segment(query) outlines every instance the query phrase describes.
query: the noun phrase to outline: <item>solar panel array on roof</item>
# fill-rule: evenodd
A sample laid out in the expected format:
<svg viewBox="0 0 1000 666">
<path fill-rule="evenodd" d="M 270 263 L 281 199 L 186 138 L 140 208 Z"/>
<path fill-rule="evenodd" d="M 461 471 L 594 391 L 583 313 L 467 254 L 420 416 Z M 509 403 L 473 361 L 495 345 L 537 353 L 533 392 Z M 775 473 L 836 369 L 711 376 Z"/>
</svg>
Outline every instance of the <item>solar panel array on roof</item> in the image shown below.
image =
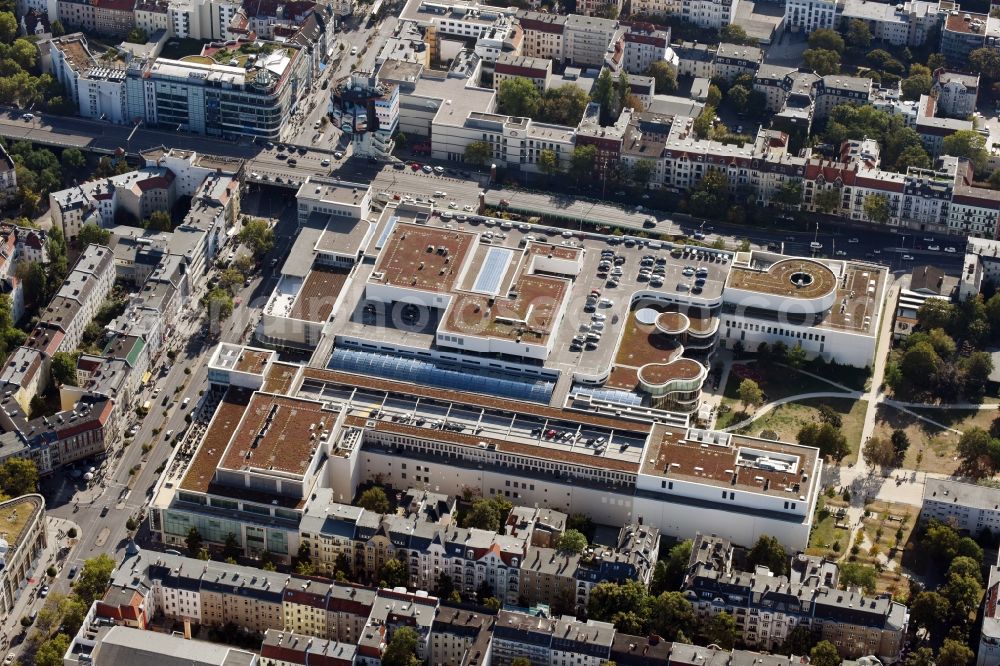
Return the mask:
<svg viewBox="0 0 1000 666">
<path fill-rule="evenodd" d="M 573 393 L 581 395 L 588 395 L 595 399 L 606 401 L 612 403 L 633 406 L 640 406 L 642 403 L 642 397 L 632 392 L 619 389 L 614 389 L 598 387 L 592 387 L 581 385 L 574 385 L 573 389 Z"/>
<path fill-rule="evenodd" d="M 378 239 L 375 248 L 380 251 L 384 246 L 397 223 L 399 219 L 397 215 L 390 217 Z"/>
<path fill-rule="evenodd" d="M 501 282 L 506 272 L 514 253 L 510 248 L 492 247 L 488 250 L 471 291 L 495 296 L 499 290 Z"/>
<path fill-rule="evenodd" d="M 474 374 L 465 369 L 448 367 L 433 361 L 395 356 L 355 349 L 335 347 L 328 365 L 329 369 L 368 375 L 385 379 L 407 381 L 444 389 L 473 392 L 514 399 L 525 400 L 547 404 L 551 399 L 555 384 L 541 379 L 522 378 L 511 375 L 504 376 L 479 370 Z"/>
</svg>

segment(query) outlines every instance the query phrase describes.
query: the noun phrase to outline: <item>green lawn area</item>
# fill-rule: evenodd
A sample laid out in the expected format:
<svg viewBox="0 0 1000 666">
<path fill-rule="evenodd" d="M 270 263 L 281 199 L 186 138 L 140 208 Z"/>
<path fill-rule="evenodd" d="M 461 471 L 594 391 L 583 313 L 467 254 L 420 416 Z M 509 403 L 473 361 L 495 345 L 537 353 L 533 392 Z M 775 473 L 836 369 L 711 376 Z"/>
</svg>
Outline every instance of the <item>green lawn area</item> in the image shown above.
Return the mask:
<svg viewBox="0 0 1000 666">
<path fill-rule="evenodd" d="M 766 430 L 772 430 L 780 441 L 795 441 L 798 431 L 806 424 L 812 422 L 821 423 L 819 407 L 826 404 L 840 415 L 842 420 L 842 430 L 852 451 L 841 464 L 849 464 L 855 460 L 860 443 L 864 419 L 869 401 L 844 398 L 812 398 L 779 406 L 739 431 L 756 437 Z"/>
<path fill-rule="evenodd" d="M 816 513 L 807 551 L 807 555 L 815 555 L 838 560 L 847 550 L 849 533 L 847 529 L 838 528 L 836 514 L 841 505 L 846 504 L 840 500 L 839 495 L 834 501 L 822 495 L 817 503 Z M 839 548 L 834 548 L 834 543 L 839 543 Z"/>
<path fill-rule="evenodd" d="M 960 437 L 957 433 L 945 430 L 903 411 L 887 406 L 880 406 L 876 418 L 875 435 L 889 437 L 894 429 L 906 431 L 911 443 L 902 465 L 906 469 L 952 474 L 957 470 L 956 447 Z M 973 410 L 951 409 L 912 409 L 913 412 L 949 427 L 963 432 L 974 427 L 980 427 L 988 430 L 994 418 L 1000 416 L 1000 410 L 992 409 Z M 917 461 L 918 455 L 921 459 L 918 466 Z"/>
<path fill-rule="evenodd" d="M 781 367 L 771 376 L 765 375 L 759 384 L 766 397 L 766 402 L 800 394 L 819 392 L 845 392 L 841 388 L 823 380 L 785 367 Z M 716 423 L 716 428 L 725 428 L 732 424 L 743 409 L 736 394 L 742 379 L 730 372 L 723 393 L 722 408 Z M 810 401 L 806 400 L 803 404 L 809 405 Z M 824 399 L 828 401 L 840 399 Z"/>
</svg>

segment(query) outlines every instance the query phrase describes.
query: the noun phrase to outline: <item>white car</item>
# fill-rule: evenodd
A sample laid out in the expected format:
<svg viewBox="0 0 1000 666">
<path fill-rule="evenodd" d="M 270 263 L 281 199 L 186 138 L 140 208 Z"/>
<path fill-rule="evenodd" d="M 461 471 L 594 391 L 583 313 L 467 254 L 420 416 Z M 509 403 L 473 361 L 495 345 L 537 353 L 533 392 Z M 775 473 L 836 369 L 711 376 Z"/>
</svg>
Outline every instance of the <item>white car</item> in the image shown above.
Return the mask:
<svg viewBox="0 0 1000 666">
<path fill-rule="evenodd" d="M 336 151 L 334 154 L 335 159 L 339 159 L 338 160 L 343 158 L 343 153 L 339 151 Z"/>
<path fill-rule="evenodd" d="M 600 313 L 596 313 L 592 315 L 592 320 L 596 322 L 597 321 L 602 321 L 600 322 L 606 321 L 607 318 L 606 315 Z"/>
<path fill-rule="evenodd" d="M 822 249 L 823 245 L 819 242 L 813 241 L 814 242 L 810 242 L 809 247 L 813 250 L 818 250 Z"/>
<path fill-rule="evenodd" d="M 471 205 L 463 205 L 463 210 L 467 212 L 473 212 L 475 208 Z"/>
<path fill-rule="evenodd" d="M 851 237 L 853 238 L 849 238 L 847 242 L 850 244 L 855 244 L 859 243 L 859 239 L 855 237 Z"/>
<path fill-rule="evenodd" d="M 444 168 L 440 166 L 435 166 L 434 169 L 435 173 L 439 174 L 439 175 L 444 173 L 445 169 Z"/>
<path fill-rule="evenodd" d="M 913 261 L 914 257 L 913 256 L 908 254 L 904 254 L 902 257 L 903 262 L 904 261 Z"/>
<path fill-rule="evenodd" d="M 846 251 L 840 250 L 835 251 L 835 253 L 836 256 L 847 256 L 847 255 Z"/>
<path fill-rule="evenodd" d="M 938 251 L 940 250 L 940 246 L 935 244 L 931 245 L 928 245 L 926 249 L 930 251 Z"/>
<path fill-rule="evenodd" d="M 951 246 L 948 246 L 944 248 L 944 252 L 949 253 L 955 253 L 957 252 L 956 248 Z"/>
<path fill-rule="evenodd" d="M 357 55 L 358 51 L 358 47 L 357 46 L 353 46 L 350 52 L 350 53 L 352 56 Z"/>
<path fill-rule="evenodd" d="M 449 201 L 448 208 L 451 209 L 457 209 L 458 207 L 457 203 L 453 201 L 451 201 L 450 203 Z"/>
<path fill-rule="evenodd" d="M 321 162 L 321 166 L 326 167 L 330 165 L 330 160 L 328 159 L 323 159 Z"/>
</svg>

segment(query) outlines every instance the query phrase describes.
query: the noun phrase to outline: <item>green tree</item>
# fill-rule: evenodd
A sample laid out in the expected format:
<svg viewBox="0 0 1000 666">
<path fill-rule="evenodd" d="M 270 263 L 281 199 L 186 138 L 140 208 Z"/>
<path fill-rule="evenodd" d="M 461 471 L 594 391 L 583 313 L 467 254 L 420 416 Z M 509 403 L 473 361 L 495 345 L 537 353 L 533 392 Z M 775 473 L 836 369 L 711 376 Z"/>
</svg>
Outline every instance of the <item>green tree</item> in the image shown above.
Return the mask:
<svg viewBox="0 0 1000 666">
<path fill-rule="evenodd" d="M 449 598 L 455 590 L 454 580 L 446 572 L 441 572 L 438 577 L 435 594 L 440 598 Z"/>
<path fill-rule="evenodd" d="M 743 380 L 740 384 L 737 391 L 737 396 L 743 405 L 745 409 L 751 408 L 755 408 L 764 402 L 764 394 L 755 380 L 747 378 Z"/>
<path fill-rule="evenodd" d="M 31 459 L 12 457 L 0 465 L 0 491 L 8 497 L 14 498 L 27 494 L 37 492 L 38 488 L 39 474 L 35 462 Z"/>
<path fill-rule="evenodd" d="M 210 291 L 202 298 L 202 302 L 210 319 L 214 321 L 222 321 L 229 318 L 232 314 L 234 307 L 233 299 L 227 291 L 219 288 L 215 288 Z"/>
<path fill-rule="evenodd" d="M 873 471 L 876 466 L 886 468 L 893 464 L 897 459 L 897 455 L 891 442 L 883 437 L 873 436 L 866 441 L 862 448 L 863 456 Z"/>
<path fill-rule="evenodd" d="M 25 70 L 34 70 L 37 63 L 38 50 L 34 43 L 25 38 L 18 38 L 13 44 L 9 50 L 8 55 L 18 66 Z"/>
<path fill-rule="evenodd" d="M 531 80 L 521 77 L 516 77 L 502 81 L 497 90 L 498 105 L 501 111 L 508 115 L 520 117 L 535 118 L 538 112 L 542 99 L 542 95 Z"/>
<path fill-rule="evenodd" d="M 143 227 L 150 230 L 157 231 L 169 232 L 173 230 L 173 226 L 170 214 L 164 211 L 157 210 L 152 212 L 150 216 L 143 223 Z"/>
<path fill-rule="evenodd" d="M 56 635 L 44 641 L 39 647 L 34 656 L 34 662 L 35 666 L 62 666 L 63 662 L 63 658 L 70 645 L 70 639 L 68 635 L 63 633 L 57 633 Z"/>
<path fill-rule="evenodd" d="M 15 271 L 18 278 L 22 281 L 25 301 L 30 305 L 40 305 L 45 301 L 47 279 L 44 267 L 39 262 L 30 262 L 22 260 L 18 262 Z"/>
<path fill-rule="evenodd" d="M 689 563 L 692 546 L 692 540 L 688 539 L 678 543 L 671 548 L 666 559 L 657 561 L 650 587 L 650 592 L 655 595 L 665 591 L 672 591 L 679 590 Z"/>
<path fill-rule="evenodd" d="M 929 299 L 917 310 L 917 325 L 921 330 L 946 329 L 950 327 L 957 318 L 957 314 L 955 306 L 951 303 L 940 299 Z"/>
<path fill-rule="evenodd" d="M 389 512 L 391 507 L 387 494 L 381 486 L 372 486 L 364 491 L 358 499 L 357 505 L 367 510 L 381 514 L 385 514 Z"/>
<path fill-rule="evenodd" d="M 518 657 L 514 659 L 510 662 L 510 666 L 532 666 L 531 662 L 528 658 L 521 656 L 523 657 Z"/>
<path fill-rule="evenodd" d="M 125 41 L 136 44 L 144 44 L 148 42 L 148 36 L 145 30 L 139 27 L 134 27 L 129 32 Z"/>
<path fill-rule="evenodd" d="M 588 601 L 588 617 L 601 621 L 612 621 L 615 615 L 619 613 L 633 613 L 638 617 L 647 615 L 647 609 L 648 595 L 645 587 L 640 581 L 631 580 L 621 584 L 606 582 L 598 583 L 591 591 Z"/>
<path fill-rule="evenodd" d="M 244 224 L 237 236 L 238 242 L 249 248 L 256 259 L 259 259 L 265 255 L 273 249 L 275 240 L 274 231 L 264 219 L 254 218 Z"/>
<path fill-rule="evenodd" d="M 385 563 L 379 572 L 380 586 L 389 588 L 402 587 L 408 587 L 409 583 L 409 572 L 407 564 L 401 559 L 392 558 Z"/>
<path fill-rule="evenodd" d="M 671 94 L 675 92 L 677 88 L 677 70 L 672 64 L 666 61 L 660 60 L 650 65 L 645 74 L 651 77 L 655 80 L 655 89 L 658 94 Z"/>
<path fill-rule="evenodd" d="M 617 103 L 614 81 L 608 68 L 603 68 L 591 90 L 591 100 L 599 104 L 601 108 L 601 120 L 602 124 L 608 122 Z"/>
<path fill-rule="evenodd" d="M 720 41 L 727 43 L 742 45 L 757 46 L 758 42 L 755 38 L 750 37 L 742 26 L 735 24 L 727 24 L 722 27 L 719 32 L 720 36 Z"/>
<path fill-rule="evenodd" d="M 848 24 L 845 36 L 845 42 L 851 48 L 857 51 L 864 51 L 870 47 L 872 39 L 872 34 L 867 22 L 857 19 L 851 19 Z"/>
<path fill-rule="evenodd" d="M 888 223 L 891 213 L 888 200 L 886 196 L 878 194 L 871 194 L 866 196 L 863 202 L 863 211 L 870 221 L 880 224 L 884 224 Z"/>
<path fill-rule="evenodd" d="M 570 171 L 578 181 L 586 179 L 592 176 L 594 171 L 597 155 L 596 147 L 592 145 L 577 145 L 574 149 L 571 157 L 570 166 Z"/>
<path fill-rule="evenodd" d="M 975 397 L 982 396 L 994 368 L 991 355 L 984 351 L 977 351 L 962 359 L 960 367 L 964 374 L 966 395 Z"/>
<path fill-rule="evenodd" d="M 96 557 L 85 560 L 76 581 L 73 585 L 74 591 L 88 608 L 94 600 L 104 597 L 115 566 L 115 562 L 109 554 L 102 554 Z"/>
<path fill-rule="evenodd" d="M 686 635 L 690 633 L 695 623 L 695 616 L 693 608 L 690 602 L 681 592 L 663 592 L 659 596 L 649 599 L 649 617 L 651 628 L 666 639 L 672 641 L 677 639 L 678 634 L 682 632 Z"/>
<path fill-rule="evenodd" d="M 86 159 L 83 153 L 79 149 L 73 148 L 68 148 L 62 151 L 61 160 L 63 165 L 69 168 L 81 168 L 86 165 Z"/>
<path fill-rule="evenodd" d="M 482 141 L 475 141 L 466 146 L 464 153 L 464 159 L 465 161 L 478 166 L 482 166 L 492 159 L 492 147 L 488 142 Z"/>
<path fill-rule="evenodd" d="M 462 515 L 462 526 L 468 528 L 477 528 L 495 532 L 500 532 L 512 507 L 509 501 L 501 497 L 480 498 L 475 501 L 469 511 Z"/>
<path fill-rule="evenodd" d="M 714 84 L 710 84 L 707 94 L 706 101 L 707 105 L 714 108 L 718 108 L 722 100 L 722 92 L 718 86 Z"/>
<path fill-rule="evenodd" d="M 538 162 L 540 171 L 550 177 L 559 173 L 560 167 L 558 156 L 552 149 L 542 149 L 539 154 L 539 160 Z"/>
<path fill-rule="evenodd" d="M 417 655 L 417 649 L 419 636 L 415 630 L 407 626 L 401 626 L 394 631 L 382 657 L 381 662 L 383 666 L 421 666 L 421 661 Z"/>
<path fill-rule="evenodd" d="M 91 244 L 107 246 L 110 244 L 112 234 L 109 230 L 99 227 L 93 223 L 87 223 L 82 226 L 79 231 L 76 239 L 78 247 L 85 248 Z"/>
<path fill-rule="evenodd" d="M 813 666 L 839 666 L 842 662 L 841 658 L 835 646 L 828 641 L 822 640 L 810 651 L 810 664 Z"/>
<path fill-rule="evenodd" d="M 729 199 L 728 190 L 728 179 L 724 172 L 717 169 L 710 169 L 698 183 L 692 191 L 689 203 L 689 209 L 699 211 L 700 215 L 716 218 L 720 218 L 726 211 Z"/>
<path fill-rule="evenodd" d="M 705 627 L 705 641 L 711 644 L 716 644 L 726 650 L 730 650 L 734 647 L 738 634 L 736 622 L 733 616 L 724 611 L 712 617 Z"/>
<path fill-rule="evenodd" d="M 814 203 L 821 212 L 828 213 L 832 213 L 838 210 L 841 206 L 842 194 L 840 190 L 836 188 L 830 188 L 818 191 L 814 196 Z"/>
<path fill-rule="evenodd" d="M 641 189 L 645 189 L 651 178 L 655 169 L 655 164 L 652 160 L 644 159 L 640 159 L 635 164 L 631 172 L 631 179 L 634 184 Z"/>
<path fill-rule="evenodd" d="M 925 95 L 930 93 L 933 83 L 931 71 L 925 66 L 918 64 L 913 64 L 910 68 L 909 76 L 900 83 L 903 98 L 909 100 L 917 100 L 921 95 Z"/>
<path fill-rule="evenodd" d="M 904 173 L 910 167 L 925 169 L 931 168 L 931 161 L 925 149 L 921 146 L 917 145 L 906 147 L 895 161 L 895 168 L 897 172 Z"/>
<path fill-rule="evenodd" d="M 788 553 L 776 538 L 768 535 L 761 535 L 747 555 L 748 560 L 752 565 L 768 567 L 775 576 L 787 575 L 789 568 Z"/>
<path fill-rule="evenodd" d="M 242 286 L 245 278 L 242 272 L 235 268 L 227 268 L 220 273 L 218 283 L 219 287 L 225 290 L 231 294 L 237 293 Z"/>
<path fill-rule="evenodd" d="M 18 30 L 16 18 L 12 12 L 0 12 L 0 42 L 7 44 L 11 44 L 14 40 Z"/>
<path fill-rule="evenodd" d="M 921 647 L 911 651 L 905 663 L 906 666 L 935 666 L 934 654 L 932 649 L 929 647 Z"/>
<path fill-rule="evenodd" d="M 841 35 L 830 29 L 818 29 L 809 34 L 808 41 L 810 49 L 822 49 L 842 54 L 845 48 L 845 42 Z"/>
<path fill-rule="evenodd" d="M 945 626 L 950 616 L 950 602 L 942 595 L 935 591 L 922 591 L 910 603 L 911 622 L 918 628 L 926 630 L 930 635 L 935 636 Z"/>
<path fill-rule="evenodd" d="M 952 639 L 945 639 L 938 653 L 936 662 L 936 666 L 966 666 L 974 659 L 975 655 L 969 647 L 960 641 Z"/>
<path fill-rule="evenodd" d="M 1000 79 L 1000 53 L 991 48 L 980 48 L 972 51 L 969 55 L 969 63 L 974 71 L 978 72 L 984 77 L 995 81 Z"/>
<path fill-rule="evenodd" d="M 749 109 L 749 104 L 752 90 L 743 85 L 734 85 L 728 90 L 726 95 L 727 99 L 733 108 L 740 112 L 746 113 Z"/>
<path fill-rule="evenodd" d="M 71 635 L 75 635 L 81 626 L 88 611 L 88 606 L 75 594 L 71 594 L 59 600 L 57 606 L 58 610 L 58 614 L 61 618 L 61 632 Z"/>
<path fill-rule="evenodd" d="M 579 531 L 572 529 L 567 529 L 556 541 L 556 548 L 559 552 L 569 554 L 578 554 L 583 552 L 588 546 L 587 538 Z"/>
<path fill-rule="evenodd" d="M 851 586 L 861 587 L 868 594 L 874 594 L 877 578 L 877 573 L 873 567 L 854 562 L 846 562 L 841 565 L 840 576 L 840 582 L 844 587 Z"/>
<path fill-rule="evenodd" d="M 547 90 L 542 97 L 538 112 L 538 120 L 550 123 L 575 126 L 580 122 L 589 100 L 587 94 L 578 86 L 571 84 L 566 84 Z"/>
<path fill-rule="evenodd" d="M 814 71 L 817 75 L 822 76 L 839 73 L 840 69 L 840 55 L 835 51 L 824 49 L 811 49 L 804 50 L 803 57 L 803 61 L 806 67 Z"/>
<path fill-rule="evenodd" d="M 57 352 L 52 355 L 50 370 L 53 380 L 58 383 L 73 386 L 78 385 L 77 368 L 77 363 L 80 352 Z"/>
<path fill-rule="evenodd" d="M 50 24 L 51 31 L 53 36 L 57 37 L 65 35 L 66 33 L 65 29 L 62 23 L 59 19 L 54 19 Z"/>
<path fill-rule="evenodd" d="M 203 539 L 198 529 L 192 526 L 189 531 L 185 541 L 189 555 L 193 557 L 200 551 L 203 545 Z"/>
<path fill-rule="evenodd" d="M 942 139 L 942 154 L 968 158 L 971 162 L 976 173 L 984 172 L 989 158 L 986 148 L 986 138 L 974 130 L 960 130 Z"/>
<path fill-rule="evenodd" d="M 716 108 L 708 104 L 695 119 L 693 125 L 693 130 L 696 136 L 700 139 L 706 139 L 712 135 L 715 120 Z"/>
<path fill-rule="evenodd" d="M 798 625 L 789 633 L 781 647 L 780 653 L 787 654 L 803 655 L 808 654 L 817 643 L 817 636 L 807 627 L 803 625 Z"/>
<path fill-rule="evenodd" d="M 797 442 L 802 445 L 818 448 L 822 456 L 828 456 L 836 460 L 840 460 L 850 451 L 843 433 L 828 423 L 819 424 L 809 423 L 802 427 L 797 434 Z"/>
</svg>

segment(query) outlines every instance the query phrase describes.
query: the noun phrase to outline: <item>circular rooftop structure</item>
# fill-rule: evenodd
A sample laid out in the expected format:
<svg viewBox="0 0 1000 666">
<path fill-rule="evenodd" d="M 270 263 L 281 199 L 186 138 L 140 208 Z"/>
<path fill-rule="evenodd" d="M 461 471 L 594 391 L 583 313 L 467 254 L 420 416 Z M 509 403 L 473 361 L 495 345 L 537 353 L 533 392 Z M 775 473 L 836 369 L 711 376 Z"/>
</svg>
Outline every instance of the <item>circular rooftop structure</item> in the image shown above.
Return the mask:
<svg viewBox="0 0 1000 666">
<path fill-rule="evenodd" d="M 690 326 L 690 319 L 684 314 L 677 312 L 664 312 L 657 315 L 655 323 L 656 327 L 659 332 L 669 335 L 679 335 L 687 331 Z"/>
<path fill-rule="evenodd" d="M 640 309 L 635 312 L 635 317 L 638 323 L 646 325 L 652 325 L 656 322 L 657 318 L 661 313 L 655 309 L 646 307 Z"/>
<path fill-rule="evenodd" d="M 765 306 L 777 310 L 790 306 L 799 312 L 819 313 L 829 310 L 836 300 L 838 281 L 836 274 L 826 264 L 810 259 L 793 258 L 781 260 L 763 268 L 733 268 L 727 288 L 731 291 L 728 298 L 751 298 L 757 307 Z"/>
<path fill-rule="evenodd" d="M 696 361 L 682 357 L 667 363 L 652 363 L 642 366 L 638 371 L 638 378 L 642 389 L 654 396 L 661 396 L 672 392 L 696 390 L 700 388 L 703 381 L 707 374 L 705 367 Z"/>
</svg>

